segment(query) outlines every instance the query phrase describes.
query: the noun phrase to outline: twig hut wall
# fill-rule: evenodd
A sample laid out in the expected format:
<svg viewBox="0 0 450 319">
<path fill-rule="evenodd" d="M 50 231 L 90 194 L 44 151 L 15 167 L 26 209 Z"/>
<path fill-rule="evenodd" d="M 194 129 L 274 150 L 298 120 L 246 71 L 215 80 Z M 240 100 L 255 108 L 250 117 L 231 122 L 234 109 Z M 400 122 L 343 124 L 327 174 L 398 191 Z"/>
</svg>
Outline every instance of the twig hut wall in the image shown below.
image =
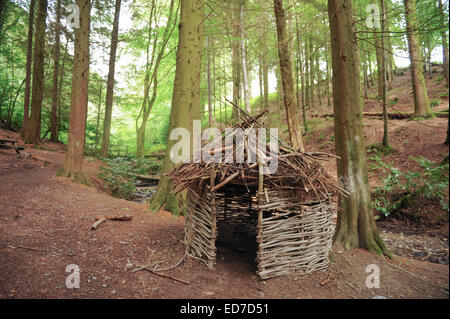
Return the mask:
<svg viewBox="0 0 450 319">
<path fill-rule="evenodd" d="M 219 236 L 230 236 L 235 237 L 235 233 L 245 233 L 256 238 L 257 250 L 256 259 L 258 267 L 257 274 L 264 279 L 295 272 L 304 274 L 327 267 L 332 241 L 333 227 L 332 216 L 335 208 L 331 200 L 333 194 L 345 191 L 336 186 L 318 160 L 328 158 L 330 154 L 318 153 L 298 153 L 291 149 L 281 140 L 277 140 L 281 145 L 278 156 L 278 169 L 275 173 L 267 175 L 262 174 L 264 168 L 262 162 L 252 163 L 210 163 L 185 163 L 175 168 L 169 175 L 175 185 L 175 191 L 187 190 L 187 203 L 185 221 L 185 234 L 186 254 L 205 263 L 212 270 L 216 259 L 216 241 Z M 261 115 L 252 117 L 243 112 L 244 119 L 237 125 L 243 129 L 261 127 L 257 121 Z M 206 149 L 211 149 L 211 144 L 218 143 L 223 146 L 224 137 L 209 142 Z M 245 142 L 251 136 L 245 135 L 244 142 L 245 148 L 249 143 Z M 246 147 L 244 151 L 247 160 L 249 151 Z"/>
</svg>

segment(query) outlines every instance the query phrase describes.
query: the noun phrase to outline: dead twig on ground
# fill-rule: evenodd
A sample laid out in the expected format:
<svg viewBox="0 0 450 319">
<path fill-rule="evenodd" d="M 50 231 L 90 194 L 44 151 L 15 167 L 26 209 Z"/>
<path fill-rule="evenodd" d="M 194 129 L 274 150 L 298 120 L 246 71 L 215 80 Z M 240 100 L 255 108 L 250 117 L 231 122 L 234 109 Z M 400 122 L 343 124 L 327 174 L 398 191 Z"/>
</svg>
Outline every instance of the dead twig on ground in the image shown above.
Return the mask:
<svg viewBox="0 0 450 319">
<path fill-rule="evenodd" d="M 96 221 L 91 227 L 91 230 L 96 230 L 99 226 L 101 224 L 107 220 L 105 217 L 102 217 Z"/>
<path fill-rule="evenodd" d="M 349 283 L 345 283 L 354 290 L 359 293 L 359 291 Z"/>
<path fill-rule="evenodd" d="M 27 250 L 38 251 L 38 252 L 42 252 L 43 251 L 35 248 L 23 246 L 15 246 L 9 245 L 9 247 L 14 249 L 19 248 Z"/>
<path fill-rule="evenodd" d="M 134 216 L 128 215 L 116 215 L 114 216 L 99 216 L 95 218 L 95 220 L 99 220 L 103 218 L 110 221 L 131 221 L 133 217 Z"/>
<path fill-rule="evenodd" d="M 179 261 L 174 265 L 173 266 L 162 269 L 153 269 L 153 271 L 158 271 L 156 272 L 171 270 L 177 267 L 182 263 L 186 256 L 185 255 L 179 260 L 181 261 Z"/>
<path fill-rule="evenodd" d="M 151 269 L 153 267 L 166 261 L 165 258 L 164 260 L 153 262 L 146 265 L 141 266 L 131 270 L 131 272 L 136 272 L 141 270 L 148 269 L 146 268 Z"/>
<path fill-rule="evenodd" d="M 160 273 L 153 270 L 152 269 L 144 268 L 144 270 L 148 271 L 158 276 L 171 279 L 175 281 L 180 282 L 187 285 L 190 285 L 190 282 L 165 274 Z"/>
<path fill-rule="evenodd" d="M 40 229 L 38 230 L 36 230 L 36 231 L 41 233 L 49 237 L 53 237 L 53 236 L 46 232 Z"/>
</svg>

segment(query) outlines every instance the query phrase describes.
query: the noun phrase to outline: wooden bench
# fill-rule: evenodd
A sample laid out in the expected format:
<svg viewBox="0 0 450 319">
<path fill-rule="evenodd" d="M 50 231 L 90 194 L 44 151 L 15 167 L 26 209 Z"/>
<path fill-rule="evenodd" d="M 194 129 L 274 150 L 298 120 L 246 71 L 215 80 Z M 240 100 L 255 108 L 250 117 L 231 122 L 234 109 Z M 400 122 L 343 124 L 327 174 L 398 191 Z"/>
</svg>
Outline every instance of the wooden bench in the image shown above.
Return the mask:
<svg viewBox="0 0 450 319">
<path fill-rule="evenodd" d="M 16 145 L 17 141 L 14 140 L 0 139 L 0 149 L 14 149 L 18 155 L 19 153 L 20 155 L 20 150 L 24 150 L 24 147 L 22 146 L 18 146 Z M 9 143 L 12 145 L 7 145 L 7 143 Z"/>
</svg>

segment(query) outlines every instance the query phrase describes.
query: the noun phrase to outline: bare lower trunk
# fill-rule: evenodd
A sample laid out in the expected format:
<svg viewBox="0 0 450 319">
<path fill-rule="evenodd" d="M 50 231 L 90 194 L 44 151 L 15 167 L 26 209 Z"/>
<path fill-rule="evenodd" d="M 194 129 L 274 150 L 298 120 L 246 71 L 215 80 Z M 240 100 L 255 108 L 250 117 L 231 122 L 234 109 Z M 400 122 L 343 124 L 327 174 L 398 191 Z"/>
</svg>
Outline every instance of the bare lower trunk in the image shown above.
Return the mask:
<svg viewBox="0 0 450 319">
<path fill-rule="evenodd" d="M 55 32 L 55 42 L 53 56 L 54 65 L 52 97 L 52 103 L 50 125 L 50 133 L 51 131 L 50 139 L 53 143 L 58 141 L 58 130 L 57 128 L 58 124 L 57 111 L 58 87 L 59 64 L 60 46 L 60 28 L 61 6 L 61 0 L 58 0 L 57 3 L 56 13 Z"/>
<path fill-rule="evenodd" d="M 335 244 L 341 245 L 349 249 L 361 247 L 379 254 L 389 254 L 377 231 L 372 213 L 372 206 L 367 173 L 364 137 L 362 126 L 362 118 L 359 93 L 359 79 L 358 60 L 356 52 L 356 39 L 354 38 L 352 0 L 328 0 L 328 10 L 330 23 L 332 54 L 333 78 L 334 124 L 336 154 L 340 157 L 337 162 L 340 185 L 350 193 L 347 197 L 341 196 L 339 200 L 340 211 L 338 218 L 334 240 Z"/>
<path fill-rule="evenodd" d="M 105 109 L 105 114 L 103 130 L 102 146 L 101 151 L 101 156 L 108 157 L 109 146 L 110 142 L 110 135 L 112 115 L 113 100 L 114 90 L 114 80 L 115 70 L 116 54 L 118 42 L 119 16 L 120 17 L 121 0 L 116 0 L 115 5 L 115 12 L 111 37 L 111 42 L 109 62 L 109 68 L 107 82 L 106 102 Z"/>
<path fill-rule="evenodd" d="M 440 18 L 442 30 L 441 33 L 443 52 L 443 68 L 444 74 L 446 81 L 446 86 L 448 89 L 449 85 L 449 57 L 448 44 L 446 31 L 445 26 L 445 16 L 443 7 L 442 2 L 442 0 L 438 0 L 438 7 L 440 14 Z"/>
<path fill-rule="evenodd" d="M 383 73 L 382 66 L 384 53 L 382 48 L 380 35 L 379 37 L 377 34 L 375 41 L 376 52 L 377 72 L 377 97 L 381 99 L 383 94 Z"/>
<path fill-rule="evenodd" d="M 380 0 L 382 17 L 381 22 L 381 43 L 382 57 L 381 55 L 382 60 L 380 72 L 382 75 L 382 97 L 383 119 L 383 128 L 384 126 L 383 133 L 382 144 L 385 148 L 389 147 L 388 140 L 388 117 L 387 112 L 386 79 L 386 61 L 385 42 L 384 31 L 385 33 L 386 17 L 385 4 L 384 0 Z"/>
<path fill-rule="evenodd" d="M 203 38 L 204 4 L 203 0 L 181 0 L 181 12 L 179 28 L 179 37 L 177 55 L 177 60 L 173 92 L 172 97 L 172 104 L 168 134 L 175 128 L 186 128 L 191 134 L 193 130 L 193 120 L 199 118 L 200 93 L 201 68 L 203 44 Z M 157 211 L 163 205 L 174 214 L 182 213 L 184 209 L 183 203 L 181 198 L 171 193 L 172 188 L 172 184 L 167 176 L 162 175 L 159 183 L 157 192 L 151 197 L 150 206 L 153 211 Z M 163 174 L 168 172 L 173 168 L 175 164 L 172 160 L 170 154 L 171 149 L 177 141 L 168 139 L 166 153 L 164 160 L 163 170 Z"/>
<path fill-rule="evenodd" d="M 67 149 L 66 155 L 63 166 L 66 176 L 71 177 L 77 180 L 82 180 L 82 167 L 84 154 L 86 119 L 87 114 L 88 94 L 89 62 L 89 45 L 90 23 L 90 10 L 91 8 L 90 1 L 82 0 L 75 1 L 80 11 L 80 27 L 75 29 L 75 39 L 74 58 L 72 82 L 71 102 Z"/>
<path fill-rule="evenodd" d="M 407 26 L 407 34 L 411 66 L 410 64 L 412 85 L 414 97 L 415 112 L 415 116 L 423 117 L 427 117 L 431 115 L 430 107 L 429 103 L 427 90 L 425 80 L 423 73 L 423 58 L 420 52 L 420 47 L 418 35 L 418 23 L 416 13 L 415 0 L 404 0 Z"/>
<path fill-rule="evenodd" d="M 233 103 L 239 106 L 241 101 L 241 55 L 239 43 L 240 30 L 237 21 L 239 21 L 239 5 L 237 1 L 241 0 L 233 0 L 230 5 L 233 17 L 234 23 L 232 34 L 234 38 L 231 40 L 232 60 L 232 67 L 233 89 Z M 236 108 L 232 108 L 232 118 L 236 119 L 238 116 Z"/>
<path fill-rule="evenodd" d="M 244 103 L 247 113 L 251 114 L 250 103 L 250 95 L 249 84 L 248 65 L 246 52 L 245 41 L 245 32 L 244 27 L 245 23 L 244 18 L 244 10 L 245 0 L 242 0 L 240 7 L 240 30 L 241 56 L 242 60 L 243 82 L 243 89 Z"/>
<path fill-rule="evenodd" d="M 291 56 L 289 49 L 288 40 L 286 36 L 286 17 L 283 8 L 282 0 L 274 0 L 274 10 L 276 19 L 278 43 L 278 47 L 280 70 L 282 81 L 283 96 L 291 144 L 294 149 L 304 151 L 300 121 L 295 101 L 294 85 L 292 75 Z"/>
<path fill-rule="evenodd" d="M 31 109 L 30 117 L 26 127 L 26 131 L 24 137 L 24 142 L 27 144 L 34 144 L 39 143 L 40 139 L 41 117 L 41 111 L 43 98 L 44 84 L 44 66 L 45 44 L 45 32 L 47 12 L 47 0 L 38 0 L 38 14 L 36 22 L 36 28 L 34 50 L 33 77 L 32 86 Z"/>
<path fill-rule="evenodd" d="M 32 58 L 33 36 L 33 30 L 34 14 L 35 0 L 31 0 L 29 7 L 29 21 L 28 30 L 27 51 L 26 70 L 26 74 L 24 100 L 24 111 L 21 134 L 23 138 L 27 129 L 29 117 L 30 92 L 31 84 L 31 72 Z"/>
</svg>

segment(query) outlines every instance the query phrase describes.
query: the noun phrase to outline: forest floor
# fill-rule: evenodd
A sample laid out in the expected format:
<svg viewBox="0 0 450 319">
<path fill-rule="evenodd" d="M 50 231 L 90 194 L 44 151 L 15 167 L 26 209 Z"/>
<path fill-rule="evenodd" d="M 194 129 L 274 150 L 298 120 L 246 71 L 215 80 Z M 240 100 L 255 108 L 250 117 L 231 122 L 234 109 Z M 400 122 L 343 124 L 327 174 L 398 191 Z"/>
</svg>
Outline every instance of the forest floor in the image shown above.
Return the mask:
<svg viewBox="0 0 450 319">
<path fill-rule="evenodd" d="M 176 264 L 184 255 L 184 219 L 162 210 L 156 213 L 150 212 L 146 205 L 112 197 L 102 190 L 102 182 L 97 176 L 102 162 L 92 158 L 85 159 L 85 168 L 94 186 L 77 184 L 66 178 L 56 176 L 56 171 L 61 167 L 64 157 L 64 145 L 45 142 L 42 149 L 27 147 L 20 158 L 11 150 L 0 150 L 0 298 L 369 298 L 380 295 L 390 298 L 448 298 L 449 280 L 448 251 L 448 220 L 434 220 L 433 205 L 422 205 L 423 215 L 430 216 L 430 223 L 419 226 L 400 216 L 378 223 L 382 236 L 395 256 L 393 260 L 387 260 L 361 249 L 349 251 L 334 248 L 334 260 L 327 271 L 319 271 L 303 276 L 294 274 L 263 281 L 255 275 L 256 265 L 252 254 L 219 245 L 216 270 L 210 271 L 196 260 L 188 259 L 176 268 L 162 273 L 187 282 L 183 283 L 145 271 L 131 272 L 130 268 L 161 261 L 158 267 L 163 268 Z M 439 162 L 448 151 L 444 143 L 448 119 L 434 118 L 420 122 L 403 120 L 390 120 L 390 143 L 398 151 L 383 158 L 401 169 L 413 169 L 418 165 L 410 157 L 424 156 Z M 306 143 L 311 149 L 334 152 L 332 120 L 323 119 L 307 135 Z M 398 97 L 397 109 L 411 112 L 411 93 L 398 87 L 409 87 L 407 75 L 398 79 L 390 92 Z M 380 141 L 383 127 L 381 119 L 365 119 L 364 130 L 368 145 Z M 66 267 L 71 264 L 77 264 L 81 271 L 80 289 L 66 289 Z M 380 272 L 380 289 L 366 288 L 366 267 L 371 264 L 379 265 Z M 97 216 L 131 214 L 133 221 L 107 221 L 94 231 L 90 229 Z M 441 102 L 435 109 L 448 109 L 448 98 L 438 95 L 446 90 L 431 80 L 429 84 L 430 99 L 440 96 Z M 372 189 L 380 183 L 380 173 L 373 170 L 369 175 Z M 0 129 L 0 138 L 20 139 L 18 133 Z M 332 175 L 336 175 L 335 161 L 323 163 Z M 368 110 L 379 110 L 379 102 L 373 101 L 365 105 Z M 329 113 L 332 108 L 323 107 L 320 112 Z"/>
</svg>

